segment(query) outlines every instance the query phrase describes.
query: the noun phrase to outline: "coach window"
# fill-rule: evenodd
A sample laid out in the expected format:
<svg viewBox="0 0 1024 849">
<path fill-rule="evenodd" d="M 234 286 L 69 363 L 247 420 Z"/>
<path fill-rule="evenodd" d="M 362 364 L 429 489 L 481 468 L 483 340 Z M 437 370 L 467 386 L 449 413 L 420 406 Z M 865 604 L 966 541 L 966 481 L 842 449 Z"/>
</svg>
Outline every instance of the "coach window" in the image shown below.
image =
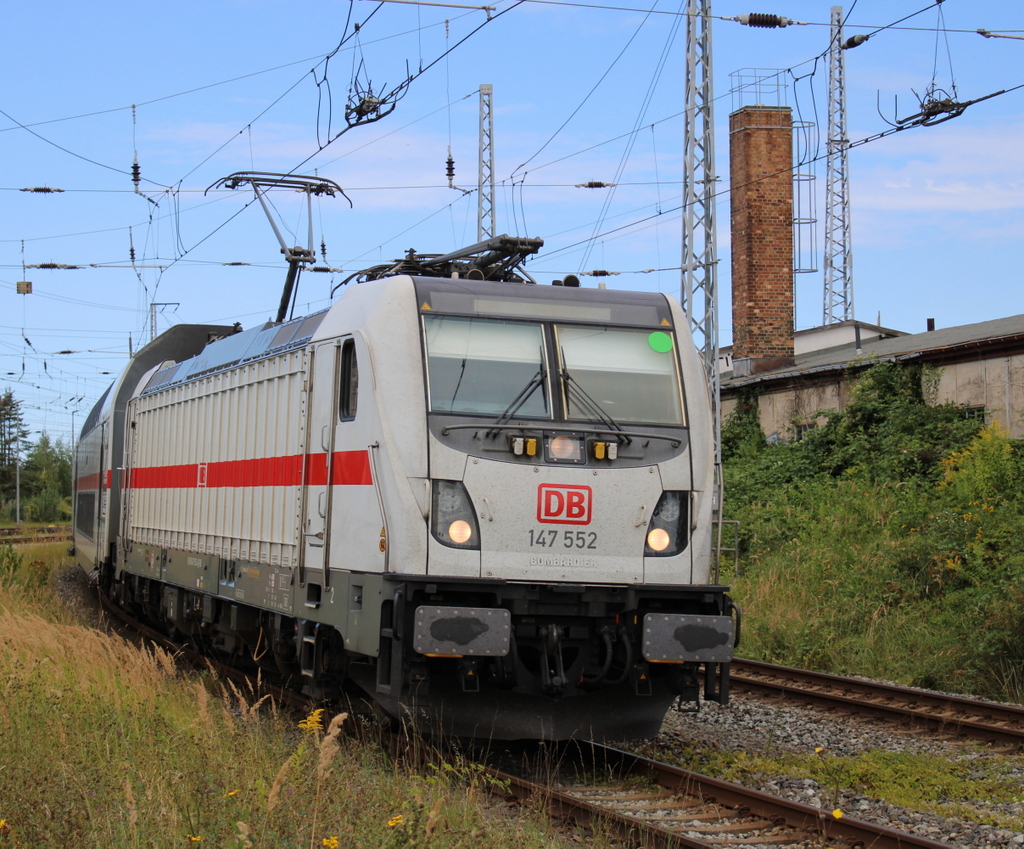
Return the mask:
<svg viewBox="0 0 1024 849">
<path fill-rule="evenodd" d="M 342 420 L 351 420 L 355 418 L 357 409 L 358 385 L 358 371 L 356 351 L 354 341 L 350 339 L 345 341 L 342 349 L 341 368 L 340 416 Z"/>
</svg>

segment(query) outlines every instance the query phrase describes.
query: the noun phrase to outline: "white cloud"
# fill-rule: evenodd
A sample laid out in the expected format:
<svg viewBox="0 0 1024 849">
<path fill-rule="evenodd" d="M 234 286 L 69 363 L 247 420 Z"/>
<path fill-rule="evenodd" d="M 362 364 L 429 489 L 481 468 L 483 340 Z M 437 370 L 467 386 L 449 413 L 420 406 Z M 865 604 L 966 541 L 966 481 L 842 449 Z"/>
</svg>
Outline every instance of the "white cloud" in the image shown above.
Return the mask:
<svg viewBox="0 0 1024 849">
<path fill-rule="evenodd" d="M 851 192 L 858 208 L 864 210 L 937 214 L 981 214 L 1024 209 L 1024 166 L 1019 157 L 1019 140 L 1024 132 L 1024 120 L 993 126 L 977 125 L 956 127 L 953 120 L 945 124 L 912 129 L 903 134 L 871 143 L 869 152 L 851 151 Z"/>
</svg>

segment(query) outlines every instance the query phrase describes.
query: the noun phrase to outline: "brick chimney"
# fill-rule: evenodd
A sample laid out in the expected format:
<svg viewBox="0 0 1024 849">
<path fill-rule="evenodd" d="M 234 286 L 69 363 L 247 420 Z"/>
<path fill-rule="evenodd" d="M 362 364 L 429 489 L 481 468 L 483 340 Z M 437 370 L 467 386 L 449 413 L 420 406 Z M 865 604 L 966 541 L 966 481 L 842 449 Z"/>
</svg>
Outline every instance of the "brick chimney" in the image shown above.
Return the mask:
<svg viewBox="0 0 1024 849">
<path fill-rule="evenodd" d="M 794 360 L 793 219 L 792 121 L 790 108 L 757 105 L 743 108 L 730 115 L 730 141 L 733 362 L 734 375 L 743 376 L 792 364 Z"/>
</svg>

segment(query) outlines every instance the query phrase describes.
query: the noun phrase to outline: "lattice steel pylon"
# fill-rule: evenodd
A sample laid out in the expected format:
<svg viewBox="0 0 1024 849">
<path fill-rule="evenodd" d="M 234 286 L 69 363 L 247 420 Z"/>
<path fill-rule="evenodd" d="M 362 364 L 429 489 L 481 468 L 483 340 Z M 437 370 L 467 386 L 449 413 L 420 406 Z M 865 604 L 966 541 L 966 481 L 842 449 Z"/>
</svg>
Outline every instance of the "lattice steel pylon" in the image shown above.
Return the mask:
<svg viewBox="0 0 1024 849">
<path fill-rule="evenodd" d="M 494 203 L 495 189 L 493 135 L 492 104 L 493 85 L 482 83 L 479 90 L 480 98 L 479 146 L 478 190 L 478 242 L 494 237 L 495 233 L 495 220 Z"/>
<path fill-rule="evenodd" d="M 852 319 L 854 315 L 848 161 L 848 140 L 846 116 L 845 67 L 842 30 L 842 7 L 834 6 L 831 10 L 831 37 L 829 53 L 828 121 L 825 229 L 823 326 Z"/>
<path fill-rule="evenodd" d="M 682 268 L 681 303 L 688 316 L 695 344 L 700 353 L 710 393 L 714 422 L 715 463 L 721 462 L 721 433 L 720 384 L 718 367 L 719 337 L 715 213 L 716 187 L 712 74 L 711 0 L 688 0 L 687 6 L 683 197 Z"/>
</svg>

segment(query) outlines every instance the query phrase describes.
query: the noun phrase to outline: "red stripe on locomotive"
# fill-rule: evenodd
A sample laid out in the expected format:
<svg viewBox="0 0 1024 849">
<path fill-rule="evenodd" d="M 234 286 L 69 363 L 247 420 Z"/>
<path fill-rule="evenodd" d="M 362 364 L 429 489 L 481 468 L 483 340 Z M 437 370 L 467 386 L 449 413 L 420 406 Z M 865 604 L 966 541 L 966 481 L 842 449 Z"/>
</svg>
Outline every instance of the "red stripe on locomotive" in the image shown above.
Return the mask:
<svg viewBox="0 0 1024 849">
<path fill-rule="evenodd" d="M 299 455 L 171 466 L 132 468 L 126 486 L 134 489 L 207 488 L 290 486 L 301 486 L 303 462 L 305 458 L 307 485 L 325 485 L 327 481 L 327 454 L 313 454 L 304 456 Z M 368 453 L 364 451 L 334 452 L 331 485 L 372 485 Z M 200 465 L 205 465 L 205 479 L 201 478 Z"/>
</svg>

